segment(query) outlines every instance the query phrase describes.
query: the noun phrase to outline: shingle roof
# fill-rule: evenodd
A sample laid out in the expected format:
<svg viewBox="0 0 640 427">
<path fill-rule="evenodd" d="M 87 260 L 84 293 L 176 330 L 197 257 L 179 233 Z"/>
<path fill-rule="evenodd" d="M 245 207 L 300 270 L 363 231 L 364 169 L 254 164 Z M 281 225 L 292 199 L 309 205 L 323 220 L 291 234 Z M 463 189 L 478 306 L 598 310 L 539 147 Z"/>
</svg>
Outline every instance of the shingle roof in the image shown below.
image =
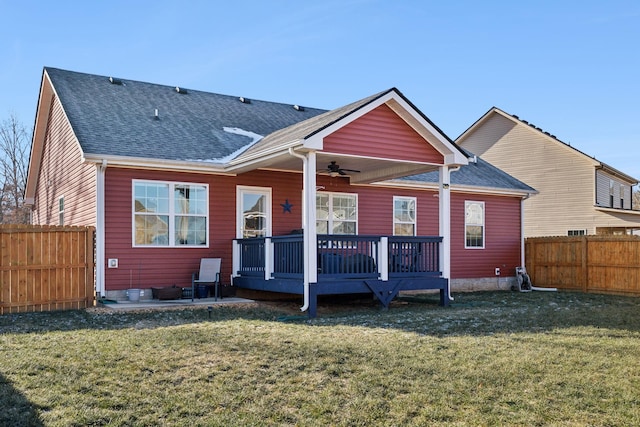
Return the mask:
<svg viewBox="0 0 640 427">
<path fill-rule="evenodd" d="M 222 159 L 251 143 L 252 137 L 226 131 L 223 128 L 237 128 L 263 137 L 283 128 L 321 114 L 327 110 L 311 108 L 294 109 L 293 105 L 255 100 L 243 104 L 238 97 L 187 89 L 187 94 L 178 93 L 174 87 L 117 78 L 122 84 L 111 84 L 109 77 L 69 71 L 48 67 L 44 69 L 51 80 L 84 153 L 172 160 L 207 160 Z M 154 119 L 157 108 L 158 120 Z"/>
<path fill-rule="evenodd" d="M 489 188 L 507 190 L 515 190 L 530 193 L 537 193 L 536 190 L 524 183 L 480 158 L 463 149 L 463 152 L 467 153 L 470 158 L 475 158 L 475 162 L 471 160 L 468 165 L 461 166 L 460 169 L 450 174 L 450 180 L 452 185 Z M 399 181 L 409 181 L 431 183 L 438 183 L 438 171 L 400 178 Z"/>
<path fill-rule="evenodd" d="M 82 148 L 85 154 L 169 160 L 197 160 L 222 163 L 245 150 L 241 156 L 259 150 L 267 150 L 287 142 L 309 137 L 396 88 L 392 88 L 331 111 L 305 107 L 296 110 L 293 105 L 256 100 L 241 102 L 239 97 L 205 92 L 189 89 L 178 92 L 175 87 L 122 79 L 114 79 L 118 84 L 113 84 L 108 77 L 46 67 L 45 71 L 49 77 Z M 451 174 L 451 184 L 531 192 L 535 190 L 481 159 Z M 434 183 L 438 182 L 437 171 L 403 178 L 400 180 Z M 257 143 L 249 146 L 254 140 L 251 134 L 265 137 Z M 471 153 L 461 150 L 471 158 Z M 158 109 L 158 119 L 154 114 Z"/>
</svg>

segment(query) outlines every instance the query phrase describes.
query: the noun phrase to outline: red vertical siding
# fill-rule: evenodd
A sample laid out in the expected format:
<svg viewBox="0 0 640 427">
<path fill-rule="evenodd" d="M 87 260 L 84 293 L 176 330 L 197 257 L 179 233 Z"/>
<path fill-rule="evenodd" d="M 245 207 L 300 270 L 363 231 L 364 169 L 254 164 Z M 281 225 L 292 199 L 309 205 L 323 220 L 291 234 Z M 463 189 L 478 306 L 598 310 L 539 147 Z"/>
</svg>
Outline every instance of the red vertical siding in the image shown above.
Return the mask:
<svg viewBox="0 0 640 427">
<path fill-rule="evenodd" d="M 433 163 L 438 165 L 443 163 L 443 155 L 436 150 L 420 135 L 386 105 L 381 105 L 369 113 L 338 130 L 324 139 L 323 151 L 364 156 Z"/>
<path fill-rule="evenodd" d="M 520 199 L 511 197 L 486 196 L 452 193 L 451 204 L 451 278 L 472 278 L 495 277 L 495 268 L 500 267 L 502 276 L 515 276 L 515 267 L 520 265 L 521 248 L 520 233 Z M 465 249 L 465 235 L 464 226 L 465 214 L 464 209 L 465 201 L 485 201 L 485 249 Z"/>
<path fill-rule="evenodd" d="M 95 165 L 82 163 L 82 153 L 70 126 L 57 98 L 52 104 L 43 150 L 33 216 L 33 223 L 41 225 L 59 225 L 58 210 L 58 201 L 60 197 L 64 196 L 65 209 L 64 214 L 64 225 L 96 225 L 96 170 Z"/>
</svg>

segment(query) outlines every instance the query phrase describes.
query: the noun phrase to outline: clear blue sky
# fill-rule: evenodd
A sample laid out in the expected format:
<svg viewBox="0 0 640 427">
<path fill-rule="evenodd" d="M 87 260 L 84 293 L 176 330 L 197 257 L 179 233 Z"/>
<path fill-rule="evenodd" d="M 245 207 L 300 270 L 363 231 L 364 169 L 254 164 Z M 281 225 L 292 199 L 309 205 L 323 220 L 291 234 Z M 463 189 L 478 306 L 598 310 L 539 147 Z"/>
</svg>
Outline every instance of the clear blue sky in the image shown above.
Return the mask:
<svg viewBox="0 0 640 427">
<path fill-rule="evenodd" d="M 0 30 L 0 121 L 14 113 L 27 127 L 33 124 L 42 70 L 45 66 L 266 100 L 331 109 L 395 86 L 450 137 L 455 138 L 493 106 L 515 114 L 590 155 L 640 180 L 640 2 L 636 1 L 443 1 L 419 0 L 227 1 L 151 0 L 69 1 L 0 0 L 1 21 Z"/>
</svg>

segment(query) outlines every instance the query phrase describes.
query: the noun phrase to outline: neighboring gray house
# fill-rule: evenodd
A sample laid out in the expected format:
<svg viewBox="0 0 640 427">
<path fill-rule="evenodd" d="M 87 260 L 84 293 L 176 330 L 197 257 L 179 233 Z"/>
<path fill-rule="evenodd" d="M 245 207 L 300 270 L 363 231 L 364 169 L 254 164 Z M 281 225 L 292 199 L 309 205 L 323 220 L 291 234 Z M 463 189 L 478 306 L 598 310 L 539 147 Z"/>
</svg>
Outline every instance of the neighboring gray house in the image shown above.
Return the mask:
<svg viewBox="0 0 640 427">
<path fill-rule="evenodd" d="M 632 191 L 638 180 L 602 162 L 559 140 L 553 135 L 527 122 L 494 107 L 464 132 L 455 142 L 459 145 L 536 189 L 540 194 L 524 202 L 524 237 L 596 234 L 634 234 L 640 230 L 640 211 L 632 211 Z"/>
</svg>

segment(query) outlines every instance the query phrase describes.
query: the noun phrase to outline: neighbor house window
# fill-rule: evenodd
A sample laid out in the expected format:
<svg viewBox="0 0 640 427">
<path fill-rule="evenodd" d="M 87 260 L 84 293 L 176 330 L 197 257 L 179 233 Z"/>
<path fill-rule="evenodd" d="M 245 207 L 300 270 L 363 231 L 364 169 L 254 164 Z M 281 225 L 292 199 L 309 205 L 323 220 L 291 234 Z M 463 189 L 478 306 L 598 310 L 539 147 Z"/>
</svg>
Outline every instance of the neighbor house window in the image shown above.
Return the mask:
<svg viewBox="0 0 640 427">
<path fill-rule="evenodd" d="M 349 234 L 353 235 L 357 234 L 357 194 L 336 193 L 318 192 L 316 198 L 316 225 L 318 234 Z"/>
<path fill-rule="evenodd" d="M 393 207 L 394 211 L 393 214 L 393 235 L 412 236 L 416 235 L 416 197 L 406 197 L 394 196 L 393 201 Z"/>
<path fill-rule="evenodd" d="M 612 179 L 610 182 L 610 207 L 613 208 L 614 206 L 614 182 Z"/>
<path fill-rule="evenodd" d="M 465 248 L 484 248 L 484 215 L 485 207 L 484 202 L 466 201 L 465 204 Z"/>
<path fill-rule="evenodd" d="M 150 181 L 133 181 L 133 234 L 134 246 L 154 246 L 165 247 L 188 246 L 208 246 L 208 186 L 200 184 Z"/>
<path fill-rule="evenodd" d="M 59 225 L 64 225 L 64 196 L 63 196 L 59 198 L 59 213 L 58 211 L 59 219 Z"/>
<path fill-rule="evenodd" d="M 622 184 L 621 183 L 619 188 L 620 194 L 619 193 L 620 200 L 620 208 L 623 209 L 624 209 L 624 198 L 625 194 L 624 185 Z"/>
<path fill-rule="evenodd" d="M 586 235 L 586 230 L 582 229 L 583 230 L 568 230 L 568 236 L 582 236 Z"/>
</svg>

